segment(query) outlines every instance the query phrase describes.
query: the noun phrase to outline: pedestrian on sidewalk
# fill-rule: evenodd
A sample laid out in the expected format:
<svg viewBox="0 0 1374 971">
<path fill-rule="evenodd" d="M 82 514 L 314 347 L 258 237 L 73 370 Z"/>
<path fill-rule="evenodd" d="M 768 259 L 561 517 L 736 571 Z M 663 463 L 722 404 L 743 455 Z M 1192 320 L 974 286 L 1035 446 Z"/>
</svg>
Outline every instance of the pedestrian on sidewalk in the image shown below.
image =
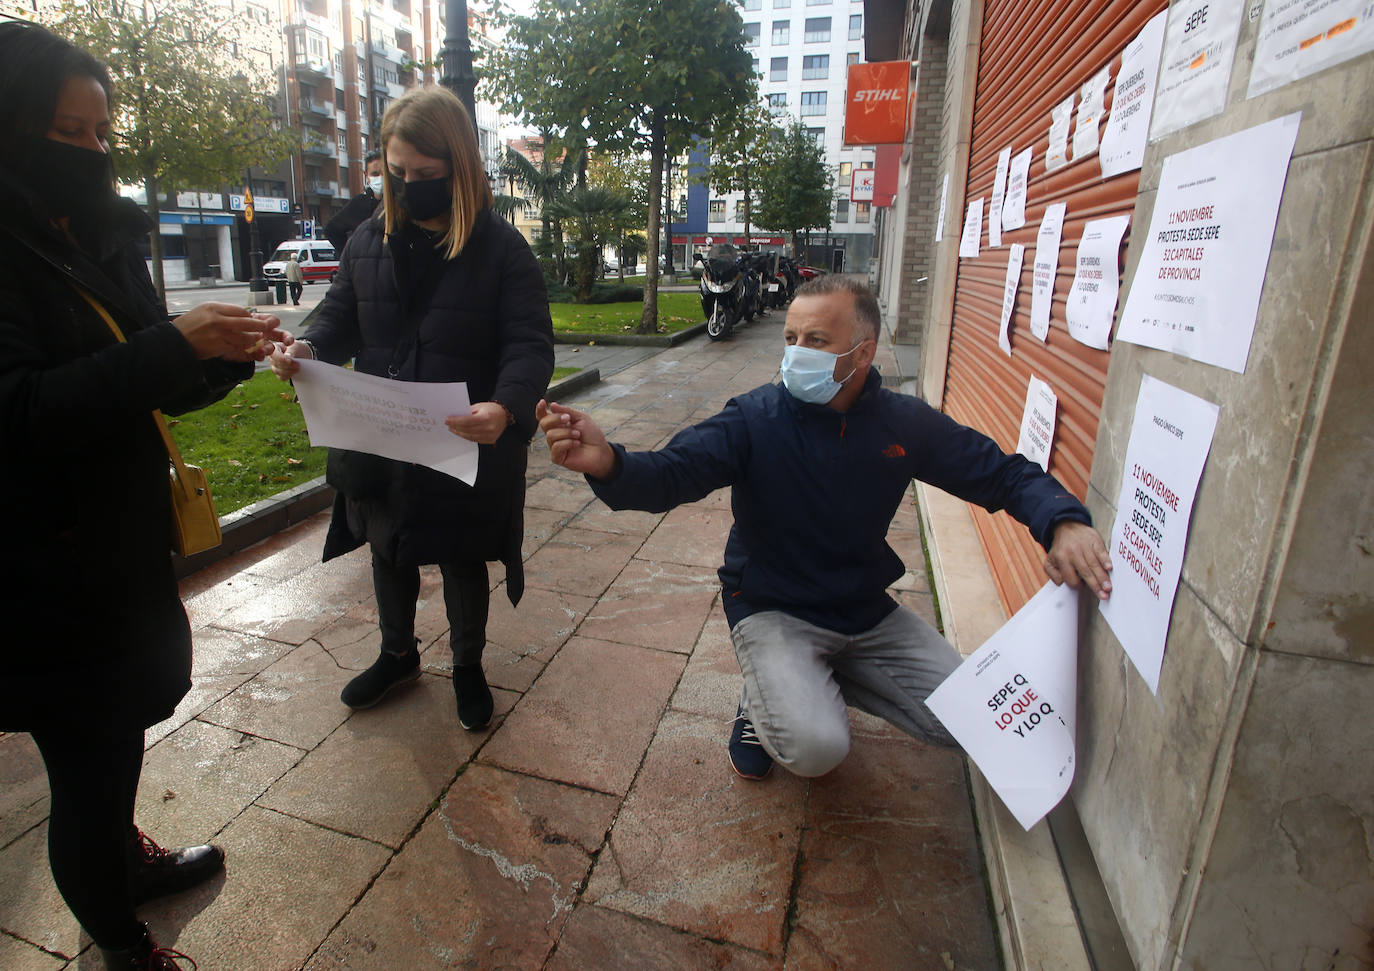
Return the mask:
<svg viewBox="0 0 1374 971">
<path fill-rule="evenodd" d="M 849 752 L 848 704 L 862 709 L 929 743 L 956 744 L 924 702 L 961 661 L 945 638 L 885 592 L 905 570 L 885 538 L 914 477 L 993 511 L 1005 508 L 1048 550 L 1044 568 L 1055 583 L 1085 584 L 1103 600 L 1110 594 L 1110 559 L 1086 509 L 1059 482 L 1020 455 L 1007 455 L 989 438 L 948 418 L 916 398 L 885 390 L 873 364 L 880 324 L 878 304 L 865 285 L 844 276 L 824 276 L 800 287 L 785 319 L 781 385 L 766 385 L 731 400 L 719 414 L 683 431 L 657 452 L 632 452 L 610 443 L 587 414 L 542 401 L 538 413 L 554 462 L 584 474 L 594 493 L 612 508 L 661 512 L 731 486 L 734 519 L 720 571 L 723 604 L 743 677 L 741 698 L 727 748 L 732 766 L 744 779 L 763 779 L 776 761 L 799 776 L 820 776 L 837 766 Z"/>
<path fill-rule="evenodd" d="M 478 444 L 479 464 L 475 486 L 426 467 L 339 448 L 330 451 L 326 480 L 338 490 L 324 550 L 325 561 L 369 542 L 382 643 L 377 662 L 342 689 L 341 700 L 352 709 L 378 704 L 394 688 L 420 677 L 420 660 L 414 633 L 420 564 L 440 565 L 454 661 L 453 678 L 459 721 L 468 730 L 487 726 L 494 706 L 481 666 L 489 604 L 488 560 L 505 564 L 507 597 L 516 605 L 523 593 L 522 542 L 527 451 L 536 427 L 535 406 L 549 384 L 554 361 L 552 327 L 542 274 L 527 242 L 509 223 L 495 215 L 473 124 L 458 98 L 441 86 L 410 91 L 388 108 L 381 125 L 383 161 L 390 175 L 383 194 L 383 218 L 367 220 L 356 230 L 313 325 L 300 341 L 284 340 L 270 358 L 274 372 L 285 381 L 299 371 L 299 357 L 341 364 L 353 358 L 357 371 L 401 381 L 466 382 L 472 413 L 445 420 L 451 433 Z"/>
<path fill-rule="evenodd" d="M 347 242 L 357 227 L 373 216 L 380 202 L 383 192 L 384 176 L 380 150 L 373 149 L 365 155 L 365 180 L 362 192 L 352 198 L 344 208 L 325 225 L 324 234 L 335 250 L 335 254 L 341 254 Z"/>
<path fill-rule="evenodd" d="M 263 341 L 285 336 L 277 320 L 230 304 L 206 303 L 169 323 L 137 244 L 152 228 L 141 209 L 116 194 L 110 152 L 110 75 L 92 56 L 34 24 L 10 21 L 0 25 L 0 183 L 7 207 L 0 228 L 0 450 L 9 473 L 0 478 L 0 506 L 7 510 L 5 555 L 0 562 L 0 610 L 6 626 L 0 680 L 0 731 L 29 731 L 44 761 L 51 791 L 47 845 L 54 882 L 82 928 L 100 948 L 107 969 L 177 969 L 176 952 L 155 947 L 134 908 L 155 897 L 189 888 L 221 871 L 225 854 L 215 845 L 164 851 L 135 827 L 134 812 L 147 728 L 170 717 L 190 687 L 192 637 L 171 566 L 169 459 L 152 410 L 180 413 L 209 404 L 252 375 Z"/>
<path fill-rule="evenodd" d="M 299 263 L 299 253 L 292 252 L 284 270 L 284 274 L 288 284 L 293 305 L 299 305 L 301 295 L 303 287 L 303 273 Z"/>
</svg>

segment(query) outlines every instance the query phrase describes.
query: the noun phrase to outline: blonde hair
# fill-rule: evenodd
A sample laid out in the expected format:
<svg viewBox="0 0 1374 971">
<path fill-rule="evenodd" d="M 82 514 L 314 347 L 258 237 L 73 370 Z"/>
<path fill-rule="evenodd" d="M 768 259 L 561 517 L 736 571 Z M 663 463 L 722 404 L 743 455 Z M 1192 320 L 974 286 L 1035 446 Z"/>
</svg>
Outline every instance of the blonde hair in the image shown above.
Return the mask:
<svg viewBox="0 0 1374 971">
<path fill-rule="evenodd" d="M 492 204 L 493 197 L 483 165 L 474 125 L 460 99 L 445 87 L 430 86 L 409 91 L 386 109 L 381 126 L 381 148 L 384 171 L 383 207 L 385 231 L 394 235 L 408 218 L 392 188 L 387 150 L 391 137 L 400 137 L 424 155 L 450 162 L 451 213 L 448 230 L 437 245 L 450 260 L 460 253 L 470 236 L 477 216 L 483 208 Z"/>
</svg>

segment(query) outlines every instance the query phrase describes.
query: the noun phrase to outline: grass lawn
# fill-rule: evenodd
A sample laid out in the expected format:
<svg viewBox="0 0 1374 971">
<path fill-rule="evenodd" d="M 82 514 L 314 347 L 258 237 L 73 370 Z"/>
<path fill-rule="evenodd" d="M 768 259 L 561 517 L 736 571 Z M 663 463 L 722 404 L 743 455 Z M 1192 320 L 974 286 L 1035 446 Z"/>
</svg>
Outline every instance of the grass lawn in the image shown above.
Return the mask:
<svg viewBox="0 0 1374 971">
<path fill-rule="evenodd" d="M 223 401 L 178 419 L 168 418 L 172 433 L 187 462 L 205 469 L 218 513 L 222 516 L 253 503 L 324 475 L 327 449 L 310 447 L 304 419 L 292 387 L 279 381 L 269 372 L 263 372 L 233 389 Z M 556 367 L 551 383 L 578 372 L 579 368 Z"/>
<path fill-rule="evenodd" d="M 550 310 L 555 332 L 594 333 L 609 334 L 634 333 L 638 327 L 642 306 L 639 301 L 602 304 L 550 303 Z M 675 333 L 703 321 L 699 296 L 695 293 L 669 293 L 659 292 L 658 299 L 660 334 Z"/>
</svg>

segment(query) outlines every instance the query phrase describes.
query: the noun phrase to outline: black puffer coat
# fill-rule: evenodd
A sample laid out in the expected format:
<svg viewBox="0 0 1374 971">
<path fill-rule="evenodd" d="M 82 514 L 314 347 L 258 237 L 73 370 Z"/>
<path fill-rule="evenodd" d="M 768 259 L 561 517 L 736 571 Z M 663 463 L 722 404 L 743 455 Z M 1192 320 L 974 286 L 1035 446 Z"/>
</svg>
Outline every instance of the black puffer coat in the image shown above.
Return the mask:
<svg viewBox="0 0 1374 971">
<path fill-rule="evenodd" d="M 169 322 L 133 240 L 149 231 L 148 218 L 130 202 L 112 204 L 108 217 L 81 250 L 43 216 L 37 202 L 0 170 L 0 196 L 7 200 L 0 241 L 0 503 L 6 511 L 5 548 L 0 566 L 0 730 L 27 730 L 62 725 L 80 728 L 147 727 L 169 716 L 190 687 L 191 634 L 172 571 L 168 458 L 150 412 L 157 407 L 174 414 L 206 405 L 252 374 L 252 366 L 199 361 L 189 344 Z M 79 284 L 101 301 L 129 341 L 120 345 L 100 317 L 73 288 Z"/>
<path fill-rule="evenodd" d="M 394 365 L 398 381 L 467 382 L 471 402 L 501 402 L 517 419 L 494 445 L 479 445 L 479 467 L 475 487 L 425 466 L 332 451 L 328 479 L 339 492 L 323 556 L 326 560 L 369 542 L 386 560 L 405 565 L 500 559 L 506 566 L 508 597 L 517 603 L 523 589 L 521 558 L 526 459 L 529 442 L 536 429 L 535 405 L 545 392 L 553 369 L 552 329 L 543 277 L 527 242 L 507 221 L 484 209 L 463 249 L 453 261 L 440 259 L 429 239 L 413 225 L 388 238 L 379 219 L 368 219 L 352 236 L 333 284 L 307 335 L 322 360 L 340 365 L 353 357 L 357 371 L 386 377 Z"/>
</svg>

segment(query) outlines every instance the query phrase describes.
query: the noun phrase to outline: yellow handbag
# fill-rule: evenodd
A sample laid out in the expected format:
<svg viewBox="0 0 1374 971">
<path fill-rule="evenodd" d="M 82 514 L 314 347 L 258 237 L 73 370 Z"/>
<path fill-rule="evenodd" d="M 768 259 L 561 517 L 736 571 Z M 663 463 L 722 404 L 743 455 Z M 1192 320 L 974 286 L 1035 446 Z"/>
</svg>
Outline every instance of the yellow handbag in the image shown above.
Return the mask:
<svg viewBox="0 0 1374 971">
<path fill-rule="evenodd" d="M 222 541 L 221 527 L 204 471 L 199 467 L 185 463 L 160 411 L 155 409 L 152 414 L 165 445 L 169 458 L 169 479 L 172 514 L 172 549 L 180 555 L 187 557 L 218 546 Z M 93 296 L 77 286 L 78 292 L 99 314 L 120 342 L 125 342 L 124 335 L 106 309 Z"/>
</svg>

